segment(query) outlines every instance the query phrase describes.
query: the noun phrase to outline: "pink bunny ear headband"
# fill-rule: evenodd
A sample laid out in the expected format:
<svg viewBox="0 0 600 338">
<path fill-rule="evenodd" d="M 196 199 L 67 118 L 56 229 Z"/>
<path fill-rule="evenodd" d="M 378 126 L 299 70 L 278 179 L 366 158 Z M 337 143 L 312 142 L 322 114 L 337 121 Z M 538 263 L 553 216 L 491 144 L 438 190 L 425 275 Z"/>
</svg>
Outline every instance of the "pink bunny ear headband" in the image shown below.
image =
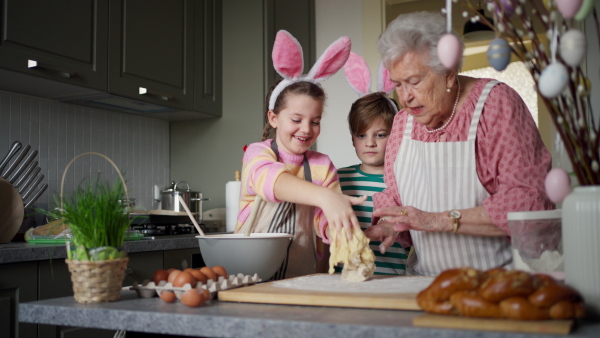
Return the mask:
<svg viewBox="0 0 600 338">
<path fill-rule="evenodd" d="M 308 74 L 302 76 L 303 66 L 304 68 L 302 48 L 298 41 L 288 32 L 284 30 L 280 30 L 277 34 L 275 40 L 272 55 L 273 62 L 275 70 L 284 78 L 274 89 L 270 97 L 269 104 L 269 110 L 274 109 L 275 103 L 284 88 L 296 82 L 305 81 L 317 84 L 325 80 L 335 74 L 347 61 L 351 48 L 351 40 L 347 37 L 341 37 L 332 43 L 319 58 L 311 69 Z"/>
<path fill-rule="evenodd" d="M 344 67 L 345 76 L 352 89 L 361 97 L 373 93 L 370 88 L 371 86 L 371 73 L 366 63 L 362 57 L 352 51 Z M 394 89 L 395 85 L 391 82 L 388 70 L 380 63 L 378 71 L 377 86 L 377 92 L 383 92 L 388 96 Z M 388 100 L 397 111 L 398 109 L 394 101 L 388 98 Z"/>
</svg>

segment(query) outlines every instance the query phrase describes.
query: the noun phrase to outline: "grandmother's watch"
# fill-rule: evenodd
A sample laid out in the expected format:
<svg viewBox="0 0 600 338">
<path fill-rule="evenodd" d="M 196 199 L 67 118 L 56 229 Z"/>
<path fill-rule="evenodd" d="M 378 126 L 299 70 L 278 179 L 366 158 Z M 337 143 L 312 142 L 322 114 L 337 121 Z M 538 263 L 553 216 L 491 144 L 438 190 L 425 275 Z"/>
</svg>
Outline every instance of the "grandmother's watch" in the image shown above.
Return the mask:
<svg viewBox="0 0 600 338">
<path fill-rule="evenodd" d="M 452 219 L 453 223 L 453 227 L 452 232 L 455 233 L 457 232 L 459 223 L 459 220 L 462 216 L 461 212 L 457 210 L 452 210 L 451 212 L 450 210 L 449 217 Z"/>
</svg>

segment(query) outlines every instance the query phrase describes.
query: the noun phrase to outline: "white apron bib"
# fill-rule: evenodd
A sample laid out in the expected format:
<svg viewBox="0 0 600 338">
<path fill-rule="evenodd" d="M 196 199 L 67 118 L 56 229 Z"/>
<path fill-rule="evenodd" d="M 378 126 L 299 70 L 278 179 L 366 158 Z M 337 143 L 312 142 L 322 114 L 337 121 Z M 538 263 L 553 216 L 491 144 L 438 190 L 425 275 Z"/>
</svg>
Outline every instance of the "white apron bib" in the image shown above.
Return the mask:
<svg viewBox="0 0 600 338">
<path fill-rule="evenodd" d="M 398 190 L 404 206 L 411 206 L 427 212 L 439 212 L 481 206 L 489 194 L 478 179 L 476 168 L 475 143 L 478 124 L 486 98 L 497 81 L 490 81 L 485 87 L 478 100 L 469 130 L 468 140 L 460 142 L 425 142 L 412 140 L 413 116 L 409 115 L 401 144 L 394 166 L 394 171 L 397 178 Z M 435 276 L 447 269 L 459 267 L 470 267 L 482 270 L 512 264 L 511 246 L 507 237 L 493 237 L 475 236 L 446 232 L 429 232 L 410 230 L 415 252 L 409 259 L 407 270 L 408 274 Z"/>
<path fill-rule="evenodd" d="M 316 251 L 316 236 L 314 228 L 314 207 L 306 205 L 287 202 L 282 202 L 278 203 L 262 200 L 260 206 L 252 205 L 260 208 L 256 215 L 254 232 L 259 233 L 286 233 L 294 235 L 294 236 L 288 247 L 287 255 L 283 262 L 281 267 L 270 280 L 276 280 L 312 274 L 316 273 L 316 264 L 317 260 Z M 304 163 L 305 180 L 312 182 L 310 170 L 307 160 L 305 156 Z M 277 146 L 275 141 L 272 141 L 272 148 L 279 158 Z M 244 233 L 249 224 L 245 223 L 238 232 Z"/>
</svg>

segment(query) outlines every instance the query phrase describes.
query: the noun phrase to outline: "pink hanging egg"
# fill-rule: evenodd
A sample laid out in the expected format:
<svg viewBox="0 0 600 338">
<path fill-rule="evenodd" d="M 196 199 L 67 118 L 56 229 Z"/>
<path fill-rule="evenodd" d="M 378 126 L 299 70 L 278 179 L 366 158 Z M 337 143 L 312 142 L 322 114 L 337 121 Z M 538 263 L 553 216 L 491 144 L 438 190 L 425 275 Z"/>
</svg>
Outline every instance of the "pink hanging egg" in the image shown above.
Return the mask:
<svg viewBox="0 0 600 338">
<path fill-rule="evenodd" d="M 461 47 L 460 42 L 457 36 L 451 33 L 447 33 L 441 37 L 441 38 L 438 42 L 437 49 L 438 57 L 444 67 L 448 69 L 453 69 L 457 64 L 461 55 Z"/>
<path fill-rule="evenodd" d="M 564 18 L 569 19 L 573 18 L 576 15 L 580 8 L 582 4 L 583 0 L 556 0 L 556 5 L 558 9 L 563 16 Z"/>
<path fill-rule="evenodd" d="M 570 192 L 570 179 L 569 175 L 565 169 L 559 168 L 552 168 L 548 173 L 545 180 L 545 185 L 546 193 L 548 197 L 551 201 L 555 203 L 559 203 L 563 201 Z"/>
</svg>

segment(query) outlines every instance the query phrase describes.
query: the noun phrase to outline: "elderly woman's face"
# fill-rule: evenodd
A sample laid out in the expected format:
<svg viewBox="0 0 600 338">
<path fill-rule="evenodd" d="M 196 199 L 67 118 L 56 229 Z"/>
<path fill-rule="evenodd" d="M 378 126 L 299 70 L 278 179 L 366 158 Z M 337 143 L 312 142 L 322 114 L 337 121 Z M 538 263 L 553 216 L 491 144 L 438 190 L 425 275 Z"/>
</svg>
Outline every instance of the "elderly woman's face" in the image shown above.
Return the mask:
<svg viewBox="0 0 600 338">
<path fill-rule="evenodd" d="M 439 74 L 435 72 L 424 62 L 428 58 L 427 54 L 409 51 L 393 63 L 389 69 L 392 82 L 396 85 L 395 89 L 398 96 L 399 102 L 405 109 L 405 111 L 414 116 L 415 121 L 424 125 L 429 129 L 433 129 L 441 126 L 451 115 L 455 97 L 457 91 L 453 90 L 451 95 L 447 92 L 447 88 L 453 85 L 455 79 L 454 75 Z"/>
</svg>

